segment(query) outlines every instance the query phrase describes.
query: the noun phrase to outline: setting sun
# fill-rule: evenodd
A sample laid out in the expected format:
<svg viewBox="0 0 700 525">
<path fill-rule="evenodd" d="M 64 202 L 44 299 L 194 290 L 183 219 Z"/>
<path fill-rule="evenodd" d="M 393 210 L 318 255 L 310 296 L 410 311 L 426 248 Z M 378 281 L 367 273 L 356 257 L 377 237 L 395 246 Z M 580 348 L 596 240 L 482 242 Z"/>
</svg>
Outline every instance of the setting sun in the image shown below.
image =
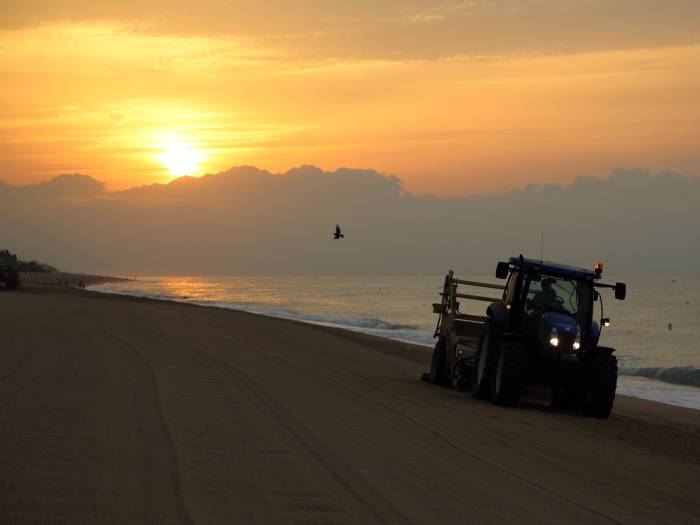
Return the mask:
<svg viewBox="0 0 700 525">
<path fill-rule="evenodd" d="M 175 176 L 179 177 L 192 174 L 199 169 L 198 163 L 202 161 L 202 155 L 198 152 L 187 145 L 178 145 L 170 145 L 164 152 L 159 155 L 159 161 Z"/>
</svg>

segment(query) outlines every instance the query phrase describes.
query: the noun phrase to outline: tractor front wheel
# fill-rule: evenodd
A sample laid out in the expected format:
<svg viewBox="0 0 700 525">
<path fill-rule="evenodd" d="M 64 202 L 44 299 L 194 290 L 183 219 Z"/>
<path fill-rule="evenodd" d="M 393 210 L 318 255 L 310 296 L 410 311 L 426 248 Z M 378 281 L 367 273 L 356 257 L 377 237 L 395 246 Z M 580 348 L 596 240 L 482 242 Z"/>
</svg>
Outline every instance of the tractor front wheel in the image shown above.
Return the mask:
<svg viewBox="0 0 700 525">
<path fill-rule="evenodd" d="M 516 406 L 520 399 L 526 376 L 527 352 L 526 346 L 522 342 L 505 340 L 501 342 L 497 351 L 493 366 L 494 372 L 492 379 L 492 403 L 499 406 Z"/>
<path fill-rule="evenodd" d="M 435 345 L 431 364 L 430 379 L 430 383 L 441 386 L 446 386 L 448 382 L 447 373 L 448 368 L 447 365 L 446 343 L 444 339 L 440 339 Z"/>
</svg>

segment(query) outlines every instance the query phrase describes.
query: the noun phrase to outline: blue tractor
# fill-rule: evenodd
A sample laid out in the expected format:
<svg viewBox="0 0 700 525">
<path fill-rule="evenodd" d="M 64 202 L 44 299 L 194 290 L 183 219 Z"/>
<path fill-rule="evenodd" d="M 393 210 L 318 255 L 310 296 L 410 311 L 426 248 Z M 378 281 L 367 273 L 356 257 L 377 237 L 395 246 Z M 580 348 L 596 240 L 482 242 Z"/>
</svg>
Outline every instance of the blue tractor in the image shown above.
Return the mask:
<svg viewBox="0 0 700 525">
<path fill-rule="evenodd" d="M 456 385 L 471 380 L 471 393 L 476 398 L 490 400 L 498 406 L 514 406 L 519 402 L 524 386 L 544 385 L 551 388 L 551 406 L 580 411 L 584 414 L 600 418 L 609 417 L 614 401 L 617 382 L 617 362 L 612 348 L 599 346 L 601 327 L 609 325 L 609 319 L 603 318 L 602 297 L 597 289 L 610 288 L 614 290 L 616 299 L 625 299 L 626 287 L 625 283 L 601 284 L 602 264 L 598 263 L 593 271 L 572 266 L 545 261 L 525 259 L 522 255 L 497 264 L 496 278 L 507 279 L 505 287 L 455 279 L 451 271 L 446 280 L 442 304 L 434 304 L 434 311 L 441 314 L 436 331 L 439 340 L 435 347 L 429 380 L 435 384 Z M 491 301 L 484 317 L 460 314 L 458 298 Z M 490 298 L 456 293 L 457 284 L 503 289 L 501 299 Z M 600 323 L 593 319 L 595 302 L 600 304 Z"/>
</svg>

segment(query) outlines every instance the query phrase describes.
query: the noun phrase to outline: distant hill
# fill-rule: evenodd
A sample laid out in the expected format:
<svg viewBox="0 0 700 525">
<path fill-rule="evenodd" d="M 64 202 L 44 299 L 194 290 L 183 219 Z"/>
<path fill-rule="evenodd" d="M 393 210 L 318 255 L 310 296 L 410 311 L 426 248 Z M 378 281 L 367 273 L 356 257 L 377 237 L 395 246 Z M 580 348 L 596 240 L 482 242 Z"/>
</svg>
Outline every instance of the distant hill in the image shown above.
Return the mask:
<svg viewBox="0 0 700 525">
<path fill-rule="evenodd" d="M 28 262 L 22 260 L 15 254 L 10 253 L 8 250 L 4 249 L 0 251 L 0 264 L 8 266 L 10 270 L 21 272 L 49 272 L 56 271 L 56 269 L 50 265 L 33 260 Z"/>
</svg>

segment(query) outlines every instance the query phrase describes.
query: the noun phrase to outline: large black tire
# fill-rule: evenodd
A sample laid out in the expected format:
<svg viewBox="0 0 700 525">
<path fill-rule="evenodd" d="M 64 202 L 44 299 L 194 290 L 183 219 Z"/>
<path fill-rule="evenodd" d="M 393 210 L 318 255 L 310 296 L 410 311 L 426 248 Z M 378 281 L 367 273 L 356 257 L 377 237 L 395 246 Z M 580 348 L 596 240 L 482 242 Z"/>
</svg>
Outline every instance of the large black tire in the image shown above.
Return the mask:
<svg viewBox="0 0 700 525">
<path fill-rule="evenodd" d="M 491 321 L 487 320 L 484 325 L 475 356 L 474 365 L 472 371 L 471 391 L 474 398 L 491 400 L 491 382 L 494 356 L 498 347 L 498 343 L 501 334 Z"/>
<path fill-rule="evenodd" d="M 596 353 L 590 358 L 589 365 L 589 376 L 588 387 L 585 393 L 582 412 L 584 416 L 590 416 L 598 418 L 609 418 L 615 397 L 616 386 L 618 375 L 618 369 L 616 357 L 605 353 Z"/>
<path fill-rule="evenodd" d="M 444 339 L 440 339 L 435 345 L 431 363 L 430 382 L 433 384 L 441 386 L 447 386 L 448 382 L 448 373 L 446 347 L 446 343 Z"/>
<path fill-rule="evenodd" d="M 493 404 L 500 406 L 516 406 L 520 399 L 526 376 L 526 367 L 528 354 L 526 346 L 519 341 L 505 340 L 500 343 L 496 355 L 493 366 L 492 389 L 491 395 Z"/>
</svg>

